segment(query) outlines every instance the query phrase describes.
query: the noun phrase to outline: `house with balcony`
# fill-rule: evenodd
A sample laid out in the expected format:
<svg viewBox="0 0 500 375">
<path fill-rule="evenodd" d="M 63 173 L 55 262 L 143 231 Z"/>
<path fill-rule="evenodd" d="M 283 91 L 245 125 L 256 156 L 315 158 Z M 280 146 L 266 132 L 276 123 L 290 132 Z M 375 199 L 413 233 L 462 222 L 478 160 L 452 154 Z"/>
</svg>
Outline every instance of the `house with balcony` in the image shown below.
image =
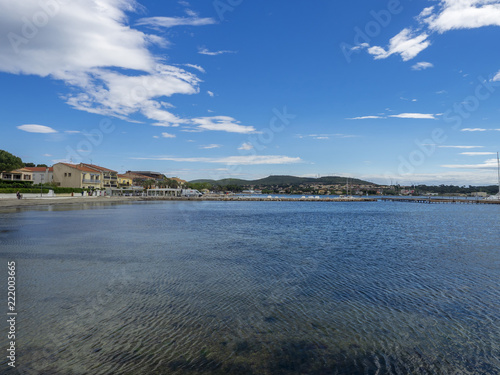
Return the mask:
<svg viewBox="0 0 500 375">
<path fill-rule="evenodd" d="M 0 179 L 3 181 L 24 182 L 32 182 L 33 180 L 33 176 L 31 171 L 26 168 L 21 168 L 7 172 L 6 171 L 0 172 Z"/>
<path fill-rule="evenodd" d="M 58 163 L 53 166 L 53 180 L 57 186 L 63 187 L 80 188 L 93 190 L 101 188 L 102 182 L 101 173 L 95 169 L 87 167 L 81 164 Z"/>
<path fill-rule="evenodd" d="M 80 166 L 94 170 L 96 172 L 100 173 L 101 177 L 101 188 L 118 188 L 118 172 L 113 170 L 92 164 L 80 163 Z"/>
<path fill-rule="evenodd" d="M 133 186 L 133 178 L 124 174 L 117 174 L 118 180 L 118 185 L 120 188 L 124 188 Z"/>
</svg>

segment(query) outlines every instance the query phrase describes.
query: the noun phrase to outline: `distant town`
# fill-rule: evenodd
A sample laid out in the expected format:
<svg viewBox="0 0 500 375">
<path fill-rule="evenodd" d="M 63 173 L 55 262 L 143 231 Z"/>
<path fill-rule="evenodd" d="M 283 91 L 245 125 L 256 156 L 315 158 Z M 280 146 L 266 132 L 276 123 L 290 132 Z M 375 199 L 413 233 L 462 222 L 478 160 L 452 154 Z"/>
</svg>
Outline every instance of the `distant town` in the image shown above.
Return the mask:
<svg viewBox="0 0 500 375">
<path fill-rule="evenodd" d="M 197 180 L 189 182 L 177 177 L 168 177 L 163 173 L 151 171 L 135 171 L 131 170 L 121 173 L 100 165 L 84 163 L 77 164 L 60 162 L 50 166 L 44 164 L 24 163 L 17 157 L 0 149 L 0 193 L 13 193 L 17 191 L 31 193 L 50 189 L 57 193 L 99 195 L 138 195 L 148 190 L 161 189 L 192 189 L 204 194 L 217 193 L 275 194 L 322 195 L 356 195 L 360 196 L 373 195 L 436 195 L 485 197 L 498 192 L 498 186 L 458 186 L 448 185 L 430 186 L 424 185 L 402 186 L 397 184 L 389 185 L 381 185 L 359 179 L 336 176 L 328 176 L 313 178 L 286 176 L 271 176 L 257 180 L 226 179 L 222 180 Z"/>
</svg>

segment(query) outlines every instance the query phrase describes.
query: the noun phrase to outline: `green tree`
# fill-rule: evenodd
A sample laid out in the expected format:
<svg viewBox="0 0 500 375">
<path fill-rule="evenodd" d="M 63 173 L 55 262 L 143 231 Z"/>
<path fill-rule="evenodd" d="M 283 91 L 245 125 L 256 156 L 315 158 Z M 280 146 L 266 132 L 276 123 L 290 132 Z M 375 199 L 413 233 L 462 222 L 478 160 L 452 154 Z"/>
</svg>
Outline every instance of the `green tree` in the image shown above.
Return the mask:
<svg viewBox="0 0 500 375">
<path fill-rule="evenodd" d="M 6 151 L 2 150 L 0 150 L 0 172 L 9 172 L 16 169 L 24 167 L 24 165 L 21 159 L 22 158 L 17 157 Z"/>
<path fill-rule="evenodd" d="M 47 168 L 48 166 L 45 164 L 37 164 L 36 167 L 43 167 Z"/>
<path fill-rule="evenodd" d="M 33 163 L 24 163 L 24 166 L 27 167 L 35 167 L 35 164 Z"/>
</svg>

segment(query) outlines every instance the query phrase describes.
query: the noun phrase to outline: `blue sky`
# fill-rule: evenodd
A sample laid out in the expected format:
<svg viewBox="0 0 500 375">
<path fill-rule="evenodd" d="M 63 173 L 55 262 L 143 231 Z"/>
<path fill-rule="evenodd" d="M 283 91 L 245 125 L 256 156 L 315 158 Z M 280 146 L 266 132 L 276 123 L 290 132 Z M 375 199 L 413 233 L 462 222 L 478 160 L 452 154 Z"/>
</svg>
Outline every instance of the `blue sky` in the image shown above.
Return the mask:
<svg viewBox="0 0 500 375">
<path fill-rule="evenodd" d="M 90 162 L 123 172 L 127 170 L 152 170 L 186 179 L 231 177 L 253 179 L 275 174 L 306 176 L 343 175 L 367 179 L 380 183 L 420 184 L 492 184 L 496 182 L 496 153 L 500 148 L 500 51 L 497 46 L 500 35 L 500 0 L 384 1 L 362 0 L 346 2 L 321 0 L 311 1 L 216 0 L 206 1 L 56 0 L 24 0 L 20 2 L 0 0 L 0 147 L 19 156 L 26 162 L 54 164 L 59 161 Z"/>
</svg>

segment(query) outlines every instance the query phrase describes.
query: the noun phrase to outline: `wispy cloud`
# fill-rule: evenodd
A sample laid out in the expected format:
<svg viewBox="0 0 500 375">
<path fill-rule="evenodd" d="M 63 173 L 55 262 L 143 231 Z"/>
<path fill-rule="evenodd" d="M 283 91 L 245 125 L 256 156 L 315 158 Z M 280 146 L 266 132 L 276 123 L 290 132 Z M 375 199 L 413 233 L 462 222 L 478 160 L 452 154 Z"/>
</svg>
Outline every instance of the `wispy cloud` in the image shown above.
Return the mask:
<svg viewBox="0 0 500 375">
<path fill-rule="evenodd" d="M 220 163 L 230 165 L 255 165 L 278 164 L 290 164 L 301 163 L 302 159 L 299 157 L 292 157 L 277 155 L 252 155 L 248 156 L 232 156 L 217 158 L 194 157 L 190 158 L 174 157 L 154 157 L 132 158 L 130 159 L 139 160 L 147 160 L 166 161 L 185 162 L 208 163 Z"/>
<path fill-rule="evenodd" d="M 64 131 L 64 133 L 69 134 L 80 134 L 81 132 L 82 131 L 74 130 L 68 130 Z"/>
<path fill-rule="evenodd" d="M 142 18 L 138 20 L 135 24 L 139 26 L 160 27 L 169 28 L 177 26 L 201 26 L 213 24 L 218 23 L 212 18 L 201 18 L 197 17 L 195 13 L 190 13 L 191 17 L 154 17 Z"/>
<path fill-rule="evenodd" d="M 463 132 L 478 132 L 495 131 L 500 131 L 500 129 L 494 129 L 476 128 L 465 128 L 460 130 Z"/>
<path fill-rule="evenodd" d="M 222 145 L 218 144 L 212 144 L 208 145 L 204 145 L 199 147 L 201 149 L 214 149 L 222 147 Z"/>
<path fill-rule="evenodd" d="M 440 145 L 437 147 L 442 148 L 448 148 L 465 149 L 483 148 L 485 147 L 483 146 L 477 146 L 459 145 Z"/>
<path fill-rule="evenodd" d="M 416 71 L 428 69 L 433 67 L 435 66 L 431 63 L 427 62 L 419 62 L 415 64 L 411 67 L 413 71 L 414 70 L 418 70 Z"/>
<path fill-rule="evenodd" d="M 464 169 L 496 169 L 497 167 L 497 160 L 496 158 L 494 159 L 489 159 L 484 162 L 485 163 L 477 164 L 461 164 L 447 165 L 443 165 L 441 166 L 445 168 Z"/>
<path fill-rule="evenodd" d="M 496 153 L 494 152 L 462 152 L 461 155 L 473 156 L 490 155 L 496 155 Z"/>
<path fill-rule="evenodd" d="M 359 137 L 358 135 L 346 134 L 334 133 L 332 134 L 309 134 L 307 135 L 297 134 L 296 137 L 301 139 L 306 138 L 310 138 L 318 140 L 328 140 L 332 138 L 354 138 Z"/>
<path fill-rule="evenodd" d="M 213 92 L 209 91 L 207 91 L 207 93 L 210 97 L 214 97 L 215 94 Z"/>
<path fill-rule="evenodd" d="M 388 116 L 394 118 L 411 119 L 436 119 L 434 114 L 413 113 L 400 113 L 402 114 L 394 115 L 393 115 Z"/>
<path fill-rule="evenodd" d="M 212 117 L 205 117 L 195 118 L 191 120 L 198 128 L 194 130 L 203 130 L 222 131 L 226 132 L 248 134 L 252 133 L 256 133 L 256 129 L 252 126 L 245 126 L 240 124 L 240 122 L 231 117 L 227 116 L 214 116 Z"/>
<path fill-rule="evenodd" d="M 349 120 L 357 120 L 374 119 L 383 119 L 386 117 L 382 116 L 373 115 L 369 115 L 367 116 L 362 116 L 350 118 L 346 118 Z"/>
<path fill-rule="evenodd" d="M 437 114 L 414 113 L 399 113 L 401 114 L 382 116 L 383 115 L 369 116 L 359 116 L 361 117 L 346 118 L 349 120 L 356 120 L 377 119 L 397 118 L 406 119 L 436 119 Z"/>
<path fill-rule="evenodd" d="M 57 131 L 50 127 L 42 125 L 32 124 L 27 124 L 23 125 L 17 126 L 17 128 L 23 131 L 31 133 L 57 133 Z"/>
<path fill-rule="evenodd" d="M 195 69 L 201 72 L 202 73 L 206 73 L 205 69 L 202 67 L 198 65 L 192 64 L 184 64 L 184 66 L 190 67 Z"/>
<path fill-rule="evenodd" d="M 209 51 L 207 48 L 203 47 L 199 47 L 198 52 L 200 54 L 206 55 L 213 56 L 230 53 L 236 53 L 236 51 L 225 50 L 213 51 Z"/>
</svg>

